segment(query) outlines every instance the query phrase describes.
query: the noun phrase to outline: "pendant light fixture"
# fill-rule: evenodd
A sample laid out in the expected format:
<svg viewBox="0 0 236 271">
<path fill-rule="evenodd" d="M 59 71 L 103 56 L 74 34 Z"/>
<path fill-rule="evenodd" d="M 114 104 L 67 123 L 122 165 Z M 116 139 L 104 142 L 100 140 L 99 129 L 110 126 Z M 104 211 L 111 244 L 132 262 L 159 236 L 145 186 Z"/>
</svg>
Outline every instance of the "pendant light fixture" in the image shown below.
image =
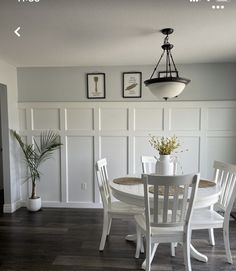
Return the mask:
<svg viewBox="0 0 236 271">
<path fill-rule="evenodd" d="M 144 83 L 157 98 L 167 100 L 167 99 L 176 97 L 183 91 L 185 87 L 191 80 L 185 78 L 179 77 L 179 73 L 174 62 L 172 55 L 171 50 L 174 46 L 169 43 L 169 35 L 175 31 L 171 28 L 166 28 L 161 30 L 162 33 L 167 36 L 164 39 L 164 44 L 161 46 L 163 50 L 162 54 L 155 67 L 150 78 L 150 79 L 144 81 Z M 165 70 L 163 71 L 159 71 L 158 73 L 157 69 L 162 59 L 166 53 L 166 57 Z M 157 78 L 153 78 L 153 77 L 157 70 Z"/>
</svg>

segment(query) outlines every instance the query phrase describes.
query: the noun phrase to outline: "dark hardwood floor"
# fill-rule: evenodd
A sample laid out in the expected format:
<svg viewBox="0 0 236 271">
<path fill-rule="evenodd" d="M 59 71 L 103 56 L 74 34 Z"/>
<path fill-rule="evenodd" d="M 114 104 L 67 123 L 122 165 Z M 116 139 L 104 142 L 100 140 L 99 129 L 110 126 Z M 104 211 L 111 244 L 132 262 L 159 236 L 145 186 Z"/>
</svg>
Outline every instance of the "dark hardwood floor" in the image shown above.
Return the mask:
<svg viewBox="0 0 236 271">
<path fill-rule="evenodd" d="M 145 255 L 142 255 L 140 259 L 134 259 L 135 245 L 131 242 L 127 242 L 124 238 L 126 234 L 130 234 L 135 232 L 135 226 L 133 222 L 114 220 L 111 230 L 111 234 L 106 244 L 104 252 L 100 253 L 98 250 L 102 227 L 102 210 L 92 209 L 56 209 L 46 208 L 39 212 L 35 213 L 29 213 L 26 209 L 22 208 L 13 214 L 0 214 L 0 270 L 3 271 L 71 271 L 98 271 L 139 270 Z M 209 246 L 207 240 L 208 235 L 206 231 L 200 232 L 194 232 L 193 236 L 194 240 L 193 243 L 197 249 L 209 257 L 208 263 L 202 263 L 192 259 L 192 267 L 193 271 L 198 270 L 223 271 L 236 270 L 236 221 L 231 221 L 230 226 L 231 246 L 234 262 L 233 266 L 225 263 L 225 255 L 221 230 L 215 230 L 216 242 L 216 247 Z M 152 270 L 161 270 L 166 271 L 173 270 L 184 271 L 182 248 L 178 246 L 176 252 L 176 257 L 170 257 L 170 244 L 161 244 L 158 249 L 152 266 Z"/>
</svg>

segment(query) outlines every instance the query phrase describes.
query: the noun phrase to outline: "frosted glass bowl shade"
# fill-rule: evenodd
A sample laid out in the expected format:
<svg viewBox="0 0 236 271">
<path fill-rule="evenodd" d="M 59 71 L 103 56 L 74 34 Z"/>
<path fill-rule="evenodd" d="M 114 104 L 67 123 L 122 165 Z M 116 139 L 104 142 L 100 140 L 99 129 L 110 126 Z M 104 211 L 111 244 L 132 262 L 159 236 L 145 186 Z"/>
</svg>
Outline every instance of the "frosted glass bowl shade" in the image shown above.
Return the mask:
<svg viewBox="0 0 236 271">
<path fill-rule="evenodd" d="M 189 79 L 179 78 L 172 79 L 169 81 L 166 79 L 164 80 L 156 78 L 154 79 L 146 80 L 144 83 L 150 90 L 158 99 L 166 99 L 173 98 L 180 95 L 184 89 L 185 87 L 190 81 Z"/>
</svg>

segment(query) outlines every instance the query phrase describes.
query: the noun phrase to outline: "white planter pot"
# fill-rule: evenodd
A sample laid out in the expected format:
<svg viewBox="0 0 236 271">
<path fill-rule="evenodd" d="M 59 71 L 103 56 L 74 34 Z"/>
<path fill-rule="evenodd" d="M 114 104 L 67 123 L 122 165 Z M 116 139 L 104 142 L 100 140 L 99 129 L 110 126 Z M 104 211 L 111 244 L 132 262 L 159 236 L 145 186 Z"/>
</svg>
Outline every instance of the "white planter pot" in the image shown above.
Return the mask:
<svg viewBox="0 0 236 271">
<path fill-rule="evenodd" d="M 171 156 L 172 155 L 160 155 L 159 159 L 157 160 L 156 167 L 156 173 L 160 175 L 173 175 L 174 173 L 174 165 L 173 160 Z"/>
<path fill-rule="evenodd" d="M 35 212 L 40 210 L 41 208 L 41 197 L 38 197 L 34 199 L 30 199 L 29 197 L 27 204 L 27 209 L 30 211 Z"/>
</svg>

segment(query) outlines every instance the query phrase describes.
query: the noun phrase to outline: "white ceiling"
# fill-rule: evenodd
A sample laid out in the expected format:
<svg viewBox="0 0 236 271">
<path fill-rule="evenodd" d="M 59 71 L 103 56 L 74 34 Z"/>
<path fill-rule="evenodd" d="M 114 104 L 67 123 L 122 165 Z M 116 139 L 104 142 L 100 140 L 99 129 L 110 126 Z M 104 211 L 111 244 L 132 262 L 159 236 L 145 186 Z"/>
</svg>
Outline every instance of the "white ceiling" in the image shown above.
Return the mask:
<svg viewBox="0 0 236 271">
<path fill-rule="evenodd" d="M 89 66 L 116 65 L 135 65 L 154 64 L 161 53 L 160 45 L 163 41 L 163 35 L 157 31 L 169 26 L 175 29 L 174 34 L 170 36 L 170 40 L 175 46 L 173 54 L 176 63 L 236 62 L 236 37 L 235 33 L 236 23 L 236 0 L 200 0 L 196 3 L 189 0 L 42 0 L 38 3 L 18 3 L 18 0 L 0 0 L 0 59 L 16 66 Z M 220 1 L 224 4 L 225 8 L 220 10 L 212 9 L 211 5 L 218 5 Z M 13 31 L 20 25 L 21 37 L 17 37 Z"/>
</svg>

